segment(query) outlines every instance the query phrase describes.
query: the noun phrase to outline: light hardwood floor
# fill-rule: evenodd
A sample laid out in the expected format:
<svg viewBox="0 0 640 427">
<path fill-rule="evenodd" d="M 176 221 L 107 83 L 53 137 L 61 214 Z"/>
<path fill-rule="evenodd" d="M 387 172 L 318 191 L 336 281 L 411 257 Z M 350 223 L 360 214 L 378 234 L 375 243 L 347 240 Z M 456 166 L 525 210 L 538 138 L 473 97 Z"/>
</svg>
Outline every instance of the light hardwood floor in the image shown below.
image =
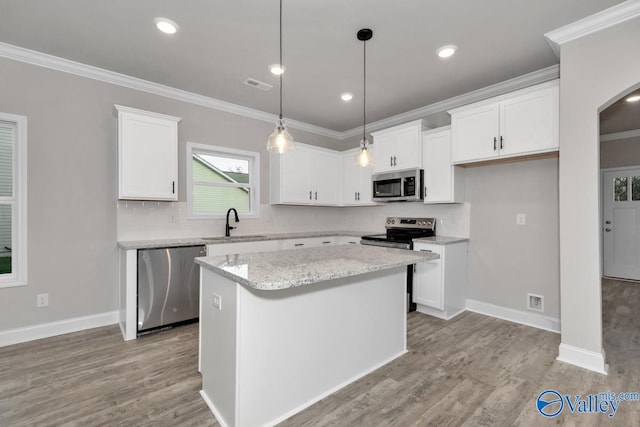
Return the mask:
<svg viewBox="0 0 640 427">
<path fill-rule="evenodd" d="M 535 399 L 541 391 L 551 388 L 567 394 L 583 395 L 605 391 L 640 392 L 640 284 L 605 280 L 603 284 L 605 343 L 610 370 L 608 376 L 592 373 L 554 360 L 560 340 L 560 335 L 472 313 L 466 313 L 448 322 L 417 313 L 410 313 L 408 324 L 409 353 L 285 421 L 282 426 L 510 426 L 566 425 L 571 426 L 640 426 L 640 402 L 623 402 L 613 420 L 598 414 L 572 414 L 566 410 L 554 419 L 546 420 L 536 412 Z M 208 426 L 217 424 L 199 395 L 200 377 L 197 371 L 197 325 L 189 325 L 123 343 L 118 327 L 107 327 L 6 347 L 0 349 L 0 426 Z"/>
</svg>

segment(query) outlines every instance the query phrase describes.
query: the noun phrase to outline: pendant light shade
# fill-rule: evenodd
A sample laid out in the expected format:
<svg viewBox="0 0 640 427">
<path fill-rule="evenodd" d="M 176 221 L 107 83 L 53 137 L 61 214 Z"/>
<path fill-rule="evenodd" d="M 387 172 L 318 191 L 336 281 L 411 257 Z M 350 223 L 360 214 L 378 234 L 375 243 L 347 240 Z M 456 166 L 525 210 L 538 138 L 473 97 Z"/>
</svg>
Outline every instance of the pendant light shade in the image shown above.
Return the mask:
<svg viewBox="0 0 640 427">
<path fill-rule="evenodd" d="M 279 75 L 280 93 L 280 101 L 279 120 L 273 133 L 269 137 L 267 141 L 267 151 L 274 152 L 282 154 L 295 148 L 293 139 L 287 130 L 285 121 L 283 118 L 283 74 L 285 70 L 282 59 L 282 8 L 282 0 L 280 0 L 279 17 L 279 46 L 280 60 L 279 65 L 282 71 Z"/>
<path fill-rule="evenodd" d="M 369 167 L 373 166 L 373 157 L 370 148 L 370 143 L 367 139 L 366 134 L 366 42 L 372 38 L 373 34 L 371 29 L 366 28 L 358 31 L 357 36 L 358 40 L 363 41 L 363 135 L 360 144 L 360 149 L 357 153 L 356 160 L 357 165 L 361 167 Z"/>
</svg>

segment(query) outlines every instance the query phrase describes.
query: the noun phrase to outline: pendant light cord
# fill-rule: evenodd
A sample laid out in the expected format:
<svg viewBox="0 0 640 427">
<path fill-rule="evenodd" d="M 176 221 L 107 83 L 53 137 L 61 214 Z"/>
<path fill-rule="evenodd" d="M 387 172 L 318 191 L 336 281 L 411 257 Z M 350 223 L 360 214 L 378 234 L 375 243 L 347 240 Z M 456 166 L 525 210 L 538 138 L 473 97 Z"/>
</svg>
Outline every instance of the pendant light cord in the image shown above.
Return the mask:
<svg viewBox="0 0 640 427">
<path fill-rule="evenodd" d="M 282 60 L 282 11 L 283 7 L 282 6 L 283 0 L 280 0 L 279 25 L 279 50 L 280 60 L 279 58 L 280 64 L 281 72 L 279 76 L 280 88 L 280 111 L 279 115 L 280 125 L 282 124 L 283 114 L 283 78 L 284 68 Z"/>
<path fill-rule="evenodd" d="M 363 62 L 363 77 L 364 75 L 363 82 L 363 145 L 366 149 L 366 39 L 363 42 L 364 61 Z"/>
</svg>

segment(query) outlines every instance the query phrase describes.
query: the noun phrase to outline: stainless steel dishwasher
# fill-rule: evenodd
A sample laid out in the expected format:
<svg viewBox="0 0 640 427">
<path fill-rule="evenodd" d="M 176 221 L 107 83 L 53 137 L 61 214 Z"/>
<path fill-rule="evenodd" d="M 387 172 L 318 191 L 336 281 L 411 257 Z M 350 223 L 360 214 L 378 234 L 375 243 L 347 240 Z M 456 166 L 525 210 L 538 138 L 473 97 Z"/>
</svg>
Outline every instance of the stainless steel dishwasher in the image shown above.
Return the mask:
<svg viewBox="0 0 640 427">
<path fill-rule="evenodd" d="M 206 246 L 187 246 L 179 247 L 144 249 L 138 250 L 138 301 L 137 328 L 138 334 L 142 334 L 167 327 L 197 321 L 199 314 L 199 287 L 200 269 L 194 262 L 194 258 L 206 255 Z"/>
</svg>

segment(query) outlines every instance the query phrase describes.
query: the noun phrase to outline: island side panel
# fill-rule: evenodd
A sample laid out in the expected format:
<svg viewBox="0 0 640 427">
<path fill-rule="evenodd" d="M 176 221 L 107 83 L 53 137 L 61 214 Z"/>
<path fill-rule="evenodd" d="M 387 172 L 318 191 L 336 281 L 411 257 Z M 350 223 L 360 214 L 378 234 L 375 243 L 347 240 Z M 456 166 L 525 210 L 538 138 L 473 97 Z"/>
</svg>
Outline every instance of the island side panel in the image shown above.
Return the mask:
<svg viewBox="0 0 640 427">
<path fill-rule="evenodd" d="M 237 346 L 237 296 L 239 285 L 205 268 L 201 268 L 200 333 L 200 359 L 202 378 L 202 388 L 201 395 L 221 425 L 236 426 L 237 406 L 236 398 L 237 382 L 236 368 Z M 221 310 L 214 307 L 213 300 L 214 294 L 220 297 L 221 303 Z"/>
<path fill-rule="evenodd" d="M 276 291 L 259 291 L 243 287 L 239 287 L 238 314 L 238 426 L 271 425 L 281 421 L 406 352 L 406 266 L 392 269 Z"/>
</svg>

